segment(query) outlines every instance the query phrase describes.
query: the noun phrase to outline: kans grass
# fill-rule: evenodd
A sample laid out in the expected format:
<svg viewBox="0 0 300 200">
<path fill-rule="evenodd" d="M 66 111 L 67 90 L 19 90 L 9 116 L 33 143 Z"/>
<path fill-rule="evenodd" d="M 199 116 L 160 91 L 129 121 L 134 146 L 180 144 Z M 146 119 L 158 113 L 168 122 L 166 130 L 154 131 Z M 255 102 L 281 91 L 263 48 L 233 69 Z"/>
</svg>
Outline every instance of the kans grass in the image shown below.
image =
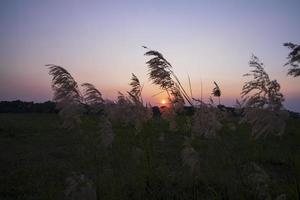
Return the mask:
<svg viewBox="0 0 300 200">
<path fill-rule="evenodd" d="M 221 88 L 216 82 L 212 95 L 218 98 L 219 106 L 212 99 L 208 103 L 193 97 L 191 83 L 189 94 L 184 88 L 174 72 L 173 67 L 162 54 L 144 47 L 148 50 L 145 55 L 151 57 L 147 62 L 150 80 L 169 96 L 168 105 L 161 109 L 161 115 L 152 114 L 152 106 L 143 101 L 142 94 L 143 87 L 138 78 L 133 74 L 130 82 L 131 90 L 124 94 L 120 92 L 117 100 L 103 100 L 101 92 L 90 83 L 78 84 L 67 70 L 57 65 L 48 65 L 49 73 L 52 77 L 52 87 L 55 101 L 59 110 L 59 114 L 0 114 L 0 159 L 1 163 L 0 190 L 0 199 L 86 199 L 90 200 L 101 199 L 278 199 L 300 199 L 300 118 L 289 116 L 289 112 L 283 106 L 284 97 L 280 90 L 280 84 L 275 80 L 271 79 L 264 69 L 264 65 L 254 54 L 249 63 L 252 70 L 244 76 L 251 78 L 244 85 L 241 92 L 241 99 L 232 110 L 220 105 Z M 292 51 L 288 56 L 290 68 L 287 74 L 295 77 L 299 76 L 299 45 L 289 43 L 285 44 Z M 186 112 L 185 103 L 191 106 L 191 112 Z"/>
</svg>

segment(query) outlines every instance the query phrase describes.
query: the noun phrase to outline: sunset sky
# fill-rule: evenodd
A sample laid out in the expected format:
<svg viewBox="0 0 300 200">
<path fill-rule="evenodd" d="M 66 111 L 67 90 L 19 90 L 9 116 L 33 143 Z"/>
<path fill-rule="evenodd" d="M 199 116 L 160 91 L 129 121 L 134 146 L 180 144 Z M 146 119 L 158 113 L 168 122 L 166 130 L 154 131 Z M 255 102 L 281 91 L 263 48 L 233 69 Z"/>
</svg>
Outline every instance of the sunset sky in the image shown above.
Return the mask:
<svg viewBox="0 0 300 200">
<path fill-rule="evenodd" d="M 300 0 L 222 0 L 218 1 L 166 0 L 109 1 L 43 0 L 1 0 L 0 10 L 0 100 L 20 100 L 41 102 L 52 99 L 51 81 L 46 64 L 55 64 L 65 67 L 73 76 L 79 84 L 86 82 L 94 84 L 103 94 L 105 98 L 115 99 L 118 91 L 124 92 L 130 90 L 129 83 L 132 72 L 136 74 L 144 85 L 143 97 L 153 104 L 158 104 L 167 97 L 163 94 L 151 97 L 160 91 L 158 87 L 152 84 L 148 79 L 146 61 L 150 58 L 144 56 L 145 50 L 140 46 L 145 45 L 152 49 L 160 51 L 172 63 L 175 72 L 188 89 L 188 73 L 191 79 L 194 96 L 199 98 L 201 89 L 201 79 L 203 84 L 203 94 L 206 100 L 210 95 L 213 87 L 213 80 L 220 84 L 222 92 L 222 102 L 227 105 L 234 105 L 235 99 L 239 98 L 242 87 L 247 78 L 242 76 L 250 70 L 248 63 L 252 53 L 260 58 L 272 79 L 277 79 L 285 96 L 285 106 L 289 109 L 300 112 L 300 78 L 294 78 L 286 75 L 288 67 L 283 67 L 289 51 L 282 43 L 289 42 L 300 43 Z"/>
</svg>

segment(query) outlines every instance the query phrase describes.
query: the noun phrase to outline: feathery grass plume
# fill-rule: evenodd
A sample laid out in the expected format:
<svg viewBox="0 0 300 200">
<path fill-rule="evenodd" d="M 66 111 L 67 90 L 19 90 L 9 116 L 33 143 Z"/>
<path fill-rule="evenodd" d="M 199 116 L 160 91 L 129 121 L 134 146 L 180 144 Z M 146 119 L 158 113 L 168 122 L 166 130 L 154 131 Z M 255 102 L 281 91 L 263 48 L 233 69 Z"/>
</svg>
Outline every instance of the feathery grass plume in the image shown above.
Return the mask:
<svg viewBox="0 0 300 200">
<path fill-rule="evenodd" d="M 246 102 L 247 106 L 263 108 L 267 105 L 271 107 L 272 110 L 275 110 L 279 108 L 282 108 L 282 103 L 284 100 L 283 95 L 280 91 L 280 87 L 279 83 L 275 80 L 270 80 L 269 76 L 268 75 L 264 69 L 264 66 L 257 57 L 253 55 L 249 63 L 250 67 L 251 67 L 255 68 L 248 73 L 243 76 L 253 76 L 253 80 L 246 82 L 245 83 L 242 89 L 242 98 L 247 101 Z M 254 92 L 252 96 L 249 97 L 245 96 L 252 92 Z"/>
<path fill-rule="evenodd" d="M 166 106 L 161 107 L 161 113 L 162 118 L 169 122 L 169 129 L 173 132 L 177 131 L 177 126 L 176 117 L 177 113 L 180 113 L 184 111 L 184 99 L 181 94 L 179 87 L 177 83 L 175 83 L 173 87 L 171 89 L 169 98 L 168 97 L 168 102 Z"/>
<path fill-rule="evenodd" d="M 160 52 L 151 50 L 145 53 L 146 56 L 153 56 L 155 57 L 146 62 L 147 65 L 148 63 L 149 71 L 150 71 L 149 74 L 150 78 L 153 82 L 153 83 L 158 85 L 163 89 L 167 90 L 173 87 L 174 83 L 174 82 L 171 77 L 171 72 L 168 68 L 172 68 L 171 64 L 166 60 Z"/>
<path fill-rule="evenodd" d="M 131 110 L 131 103 L 130 101 L 123 93 L 119 92 L 118 93 L 117 101 L 115 102 L 111 102 L 111 104 L 106 104 L 106 109 L 105 109 L 108 115 L 109 119 L 113 122 L 114 122 L 123 126 L 126 126 L 130 124 Z"/>
<path fill-rule="evenodd" d="M 253 199 L 270 200 L 271 200 L 271 196 L 269 192 L 269 186 L 270 178 L 266 172 L 258 165 L 254 162 L 252 162 L 245 165 L 242 170 L 244 179 L 248 189 L 249 189 L 249 192 Z"/>
<path fill-rule="evenodd" d="M 173 88 L 174 88 L 175 82 L 178 86 L 178 88 L 181 94 L 188 103 L 192 106 L 193 106 L 192 100 L 191 99 L 181 84 L 181 83 L 176 75 L 172 70 L 172 66 L 163 56 L 160 52 L 152 50 L 150 50 L 145 53 L 146 56 L 155 56 L 145 63 L 149 66 L 149 72 L 150 80 L 152 80 L 153 84 L 159 85 L 161 89 L 162 89 L 168 92 Z M 175 80 L 172 79 L 173 76 Z"/>
<path fill-rule="evenodd" d="M 168 98 L 168 102 L 166 106 L 161 107 L 161 114 L 162 118 L 169 122 L 169 128 L 172 132 L 176 132 L 178 127 L 177 126 L 176 117 L 178 113 L 182 113 L 184 110 L 184 99 L 181 94 L 179 89 L 176 83 L 175 82 L 175 86 L 171 89 L 170 93 L 170 97 Z"/>
<path fill-rule="evenodd" d="M 131 100 L 135 103 L 139 103 L 143 104 L 142 96 L 141 95 L 143 87 L 141 85 L 139 80 L 135 74 L 133 73 L 132 72 L 132 76 L 131 80 L 130 85 L 132 88 L 130 92 L 127 93 L 130 95 Z"/>
<path fill-rule="evenodd" d="M 213 88 L 212 95 L 216 97 L 218 97 L 219 103 L 220 106 L 220 102 L 221 92 L 220 88 L 216 82 L 214 80 L 215 87 Z"/>
<path fill-rule="evenodd" d="M 176 117 L 177 113 L 180 113 L 184 111 L 184 106 L 185 104 L 184 99 L 180 91 L 179 87 L 176 82 L 174 85 L 175 86 L 171 88 L 169 95 L 168 102 L 166 106 L 161 107 L 161 114 L 162 118 L 169 122 L 169 127 L 172 132 L 178 131 L 177 130 L 177 126 Z"/>
<path fill-rule="evenodd" d="M 143 126 L 148 120 L 152 118 L 152 108 L 147 107 L 150 105 L 148 105 L 144 106 L 141 94 L 143 88 L 140 83 L 139 79 L 133 74 L 132 75 L 132 76 L 130 84 L 132 88 L 130 92 L 127 92 L 129 96 L 128 97 L 123 94 L 124 93 L 119 92 L 118 99 L 116 103 L 108 109 L 109 116 L 111 120 L 121 124 L 124 126 L 132 125 L 135 127 L 136 133 L 140 132 Z"/>
<path fill-rule="evenodd" d="M 136 75 L 132 73 L 132 76 L 130 84 L 129 84 L 132 88 L 130 92 L 128 92 L 130 101 L 131 112 L 131 119 L 135 127 L 136 131 L 136 133 L 140 132 L 143 126 L 148 120 L 152 118 L 152 108 L 150 104 L 146 104 L 146 106 L 143 105 L 143 99 L 141 94 L 142 92 L 143 86 L 141 86 L 140 82 Z"/>
<path fill-rule="evenodd" d="M 252 134 L 256 139 L 262 136 L 266 137 L 268 134 L 281 135 L 284 133 L 285 127 L 285 121 L 288 115 L 283 106 L 282 103 L 284 100 L 283 95 L 280 91 L 280 87 L 279 83 L 275 80 L 271 80 L 267 74 L 264 69 L 263 63 L 261 63 L 257 57 L 253 55 L 249 63 L 250 67 L 255 68 L 248 73 L 243 76 L 252 76 L 253 80 L 246 82 L 243 87 L 241 95 L 244 102 L 244 116 L 241 122 L 246 122 L 252 125 Z"/>
<path fill-rule="evenodd" d="M 134 126 L 136 130 L 136 133 L 139 133 L 142 129 L 145 123 L 149 121 L 152 117 L 153 116 L 152 109 L 151 105 L 146 105 L 146 107 L 139 105 L 135 105 L 133 111 L 134 112 L 133 115 Z"/>
<path fill-rule="evenodd" d="M 79 175 L 74 173 L 73 175 L 67 178 L 66 177 L 66 182 L 65 195 L 68 200 L 83 200 L 81 199 L 90 200 L 96 200 L 97 198 L 97 196 L 95 186 L 92 181 L 82 174 Z"/>
<path fill-rule="evenodd" d="M 103 110 L 105 101 L 104 100 L 100 91 L 93 85 L 89 83 L 85 83 L 80 86 L 84 87 L 84 96 L 83 94 L 84 101 L 90 108 L 92 113 L 97 113 L 102 110 Z"/>
<path fill-rule="evenodd" d="M 82 100 L 81 94 L 80 94 L 77 83 L 71 75 L 67 70 L 60 66 L 49 64 L 51 65 L 45 65 L 49 67 L 49 74 L 52 75 L 52 88 L 54 91 L 54 99 L 57 103 L 57 106 L 59 110 L 59 114 L 63 119 L 63 126 L 66 128 L 73 128 L 80 123 L 80 116 L 83 111 Z"/>
<path fill-rule="evenodd" d="M 198 176 L 200 172 L 200 156 L 198 152 L 194 149 L 191 143 L 191 139 L 186 137 L 183 146 L 184 146 L 181 152 L 181 156 L 183 163 L 183 165 L 189 167 L 192 176 Z"/>
<path fill-rule="evenodd" d="M 218 118 L 218 114 L 219 110 L 214 106 L 213 102 L 211 103 L 205 103 L 198 99 L 194 99 L 195 101 L 199 103 L 195 108 L 195 112 L 193 116 L 192 117 L 192 121 L 191 134 L 192 138 L 198 137 L 201 136 L 207 138 L 215 138 L 217 134 L 217 132 L 221 127 L 222 126 Z"/>
<path fill-rule="evenodd" d="M 182 112 L 184 111 L 184 107 L 185 103 L 184 99 L 180 91 L 180 89 L 177 83 L 176 82 L 174 86 L 171 90 L 171 98 L 170 100 L 174 109 L 175 112 L 178 113 Z"/>
<path fill-rule="evenodd" d="M 288 71 L 288 75 L 294 76 L 295 77 L 300 76 L 300 66 L 299 68 L 300 60 L 300 45 L 289 42 L 290 43 L 284 43 L 284 47 L 285 46 L 291 50 L 292 51 L 288 54 L 288 58 L 287 56 L 288 62 L 283 66 L 290 65 L 291 67 Z"/>
<path fill-rule="evenodd" d="M 122 92 L 118 91 L 117 102 L 117 104 L 121 104 L 121 105 L 129 103 L 130 101 Z"/>
</svg>

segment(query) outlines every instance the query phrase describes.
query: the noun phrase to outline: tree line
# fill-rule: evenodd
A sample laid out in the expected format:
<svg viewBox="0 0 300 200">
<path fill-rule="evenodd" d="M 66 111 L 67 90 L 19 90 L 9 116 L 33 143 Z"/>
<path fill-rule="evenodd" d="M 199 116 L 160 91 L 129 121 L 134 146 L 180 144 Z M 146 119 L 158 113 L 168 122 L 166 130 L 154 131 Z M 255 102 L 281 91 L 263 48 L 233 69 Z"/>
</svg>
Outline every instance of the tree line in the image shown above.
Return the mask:
<svg viewBox="0 0 300 200">
<path fill-rule="evenodd" d="M 0 113 L 57 113 L 58 111 L 56 107 L 56 103 L 51 101 L 48 101 L 41 103 L 27 102 L 19 100 L 14 100 L 16 101 L 0 101 Z"/>
</svg>

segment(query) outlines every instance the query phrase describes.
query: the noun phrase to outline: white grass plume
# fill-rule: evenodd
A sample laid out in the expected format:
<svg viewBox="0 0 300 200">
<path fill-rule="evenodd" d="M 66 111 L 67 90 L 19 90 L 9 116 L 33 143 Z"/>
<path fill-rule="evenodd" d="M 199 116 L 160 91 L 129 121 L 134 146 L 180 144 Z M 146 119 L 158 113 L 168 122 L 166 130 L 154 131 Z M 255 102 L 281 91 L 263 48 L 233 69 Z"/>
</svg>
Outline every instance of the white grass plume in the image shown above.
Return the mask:
<svg viewBox="0 0 300 200">
<path fill-rule="evenodd" d="M 49 74 L 52 75 L 52 87 L 55 93 L 54 94 L 54 100 L 58 102 L 63 101 L 66 99 L 72 99 L 72 101 L 75 101 L 79 102 L 81 101 L 81 97 L 77 83 L 71 75 L 67 70 L 60 66 L 54 65 L 45 65 L 49 67 Z"/>
<path fill-rule="evenodd" d="M 283 66 L 290 65 L 291 67 L 288 71 L 288 75 L 294 76 L 295 77 L 300 76 L 300 66 L 299 68 L 300 60 L 300 45 L 289 42 L 288 43 L 284 43 L 284 46 L 288 47 L 291 51 L 288 55 L 287 60 L 288 58 L 288 62 Z"/>
<path fill-rule="evenodd" d="M 169 122 L 169 127 L 172 132 L 178 131 L 177 130 L 177 126 L 176 117 L 178 113 L 182 113 L 184 110 L 184 108 L 185 102 L 179 87 L 177 83 L 176 84 L 175 82 L 174 87 L 173 86 L 170 90 L 168 101 L 168 102 L 166 105 L 166 106 L 161 107 L 162 118 Z"/>
<path fill-rule="evenodd" d="M 172 65 L 168 62 L 160 52 L 152 50 L 150 50 L 145 53 L 146 56 L 154 56 L 150 60 L 145 63 L 148 65 L 149 71 L 149 78 L 153 83 L 154 84 L 158 85 L 162 89 L 168 92 L 175 89 L 173 87 L 177 87 L 184 98 L 192 107 L 193 105 L 191 98 L 187 93 L 183 87 L 180 81 L 172 69 Z M 177 86 L 175 84 L 176 82 Z"/>
<path fill-rule="evenodd" d="M 193 99 L 197 102 L 199 102 L 199 105 L 195 107 L 195 112 L 193 116 L 192 117 L 192 123 L 191 132 L 192 138 L 199 137 L 199 136 L 207 138 L 215 138 L 217 134 L 217 132 L 221 127 L 222 126 L 218 118 L 218 115 L 219 109 L 215 107 L 212 103 L 209 104 L 205 103 L 198 99 Z"/>
<path fill-rule="evenodd" d="M 63 120 L 63 126 L 66 128 L 73 128 L 77 126 L 80 122 L 80 116 L 83 111 L 82 103 L 82 99 L 77 83 L 71 75 L 67 70 L 60 66 L 54 65 L 45 65 L 49 67 L 49 74 L 52 75 L 52 88 L 54 91 L 54 101 L 56 101 L 58 109 L 60 110 L 59 113 Z"/>
<path fill-rule="evenodd" d="M 241 121 L 248 123 L 252 126 L 252 135 L 257 139 L 261 137 L 265 137 L 270 134 L 277 135 L 281 135 L 284 133 L 285 125 L 285 120 L 287 119 L 288 115 L 283 106 L 282 103 L 284 100 L 283 94 L 280 91 L 280 87 L 279 83 L 275 80 L 270 80 L 269 76 L 264 69 L 264 66 L 257 57 L 253 55 L 249 63 L 250 67 L 254 68 L 250 73 L 243 75 L 253 77 L 253 79 L 245 83 L 242 90 L 243 105 L 244 111 L 244 116 Z"/>
<path fill-rule="evenodd" d="M 168 122 L 169 122 L 169 128 L 172 132 L 176 132 L 178 129 L 176 119 L 176 114 L 173 103 L 172 103 L 170 99 L 166 106 L 161 107 L 160 109 L 161 115 L 161 117 Z"/>
<path fill-rule="evenodd" d="M 221 90 L 218 84 L 214 81 L 214 83 L 215 87 L 213 88 L 212 95 L 216 97 L 218 97 L 219 102 L 219 106 L 220 104 Z"/>
<path fill-rule="evenodd" d="M 132 88 L 129 92 L 127 92 L 129 96 L 126 96 L 122 93 L 120 91 L 117 100 L 113 105 L 106 109 L 109 117 L 112 121 L 120 124 L 124 126 L 129 126 L 131 125 L 135 127 L 136 133 L 140 132 L 146 122 L 152 118 L 152 109 L 151 105 L 144 106 L 141 94 L 143 88 L 140 83 L 139 79 L 132 73 L 132 76 L 130 84 Z"/>
<path fill-rule="evenodd" d="M 139 80 L 135 74 L 133 73 L 132 72 L 132 76 L 130 84 L 129 84 L 132 88 L 130 92 L 128 92 L 129 96 L 133 102 L 134 103 L 138 103 L 143 104 L 143 100 L 141 95 L 143 87 L 141 85 Z"/>
<path fill-rule="evenodd" d="M 174 83 L 174 82 L 171 77 L 171 73 L 169 69 L 172 68 L 171 64 L 166 60 L 160 52 L 151 50 L 145 53 L 146 56 L 154 56 L 154 57 L 145 63 L 148 64 L 149 70 L 149 74 L 150 80 L 152 80 L 154 84 L 160 85 L 159 86 L 163 89 L 169 89 L 173 87 Z"/>
<path fill-rule="evenodd" d="M 270 80 L 269 76 L 264 69 L 264 66 L 257 57 L 253 55 L 249 63 L 249 67 L 255 68 L 248 73 L 243 76 L 252 76 L 253 80 L 244 83 L 242 90 L 242 96 L 246 101 L 247 106 L 254 107 L 263 108 L 267 105 L 272 107 L 269 108 L 274 109 L 281 108 L 284 100 L 283 95 L 280 91 L 280 87 L 279 83 L 275 80 Z M 247 96 L 250 92 L 254 93 L 250 96 Z"/>
<path fill-rule="evenodd" d="M 180 91 L 179 85 L 175 83 L 174 87 L 171 89 L 171 98 L 170 100 L 174 109 L 174 110 L 176 113 L 180 113 L 184 111 L 184 106 L 185 104 L 184 97 L 183 97 L 181 92 Z"/>
<path fill-rule="evenodd" d="M 105 102 L 100 91 L 93 85 L 89 83 L 85 83 L 81 85 L 84 89 L 83 95 L 84 101 L 91 109 L 92 114 L 93 113 L 96 113 L 104 109 L 104 104 Z"/>
</svg>

